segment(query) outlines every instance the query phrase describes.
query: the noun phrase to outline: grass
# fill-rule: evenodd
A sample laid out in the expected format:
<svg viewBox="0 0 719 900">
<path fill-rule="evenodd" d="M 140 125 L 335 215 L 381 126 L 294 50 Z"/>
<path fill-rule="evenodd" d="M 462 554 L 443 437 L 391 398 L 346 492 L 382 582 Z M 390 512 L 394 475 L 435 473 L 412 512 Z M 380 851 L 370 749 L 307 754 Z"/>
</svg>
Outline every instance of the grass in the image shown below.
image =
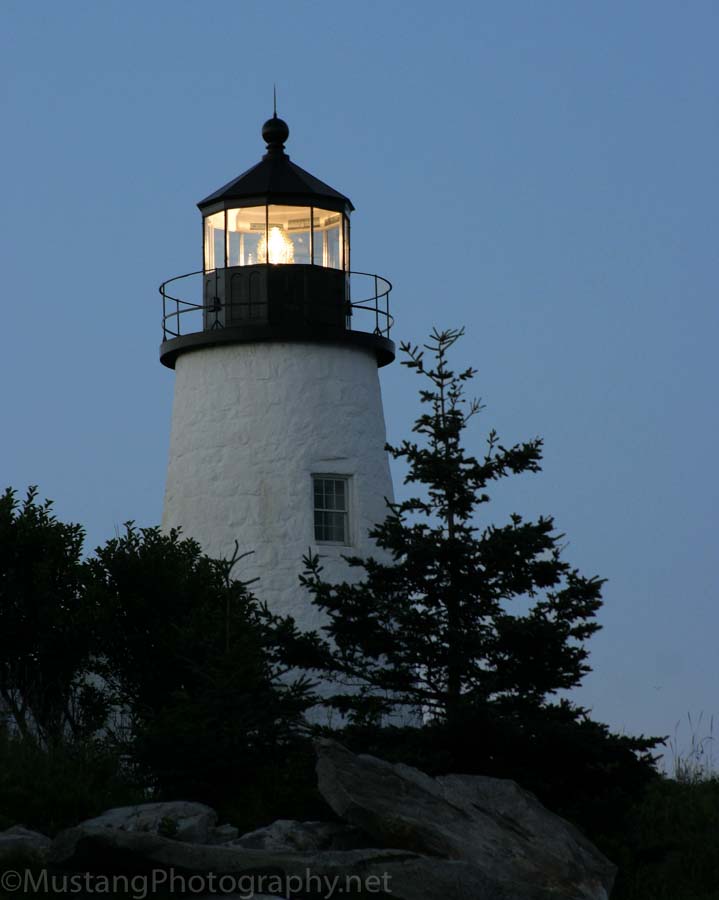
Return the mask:
<svg viewBox="0 0 719 900">
<path fill-rule="evenodd" d="M 0 831 L 18 823 L 52 837 L 60 830 L 97 815 L 109 808 L 144 801 L 143 791 L 123 773 L 122 758 L 101 744 L 90 742 L 47 750 L 28 740 L 21 740 L 0 729 Z"/>
<path fill-rule="evenodd" d="M 704 781 L 682 782 L 666 778 L 651 786 L 644 797 L 630 815 L 628 832 L 603 841 L 605 852 L 618 864 L 620 869 L 612 900 L 719 900 L 719 778 L 712 777 Z"/>
<path fill-rule="evenodd" d="M 599 842 L 605 853 L 620 866 L 612 900 L 719 900 L 719 776 L 714 759 L 714 721 L 712 716 L 707 722 L 702 714 L 695 718 L 688 714 L 687 719 L 690 735 L 688 746 L 683 750 L 680 739 L 681 723 L 677 723 L 673 738 L 668 741 L 669 755 L 665 758 L 663 778 L 651 785 L 629 815 L 627 828 L 623 833 L 604 836 Z"/>
<path fill-rule="evenodd" d="M 679 737 L 681 726 L 679 721 L 675 726 L 674 736 L 668 740 L 669 749 L 672 756 L 671 767 L 671 774 L 674 779 L 682 783 L 698 783 L 710 780 L 719 776 L 714 755 L 714 718 L 712 714 L 708 722 L 708 733 L 700 736 L 705 729 L 703 711 L 694 720 L 690 712 L 686 715 L 690 734 L 690 745 L 685 751 L 681 750 Z"/>
</svg>

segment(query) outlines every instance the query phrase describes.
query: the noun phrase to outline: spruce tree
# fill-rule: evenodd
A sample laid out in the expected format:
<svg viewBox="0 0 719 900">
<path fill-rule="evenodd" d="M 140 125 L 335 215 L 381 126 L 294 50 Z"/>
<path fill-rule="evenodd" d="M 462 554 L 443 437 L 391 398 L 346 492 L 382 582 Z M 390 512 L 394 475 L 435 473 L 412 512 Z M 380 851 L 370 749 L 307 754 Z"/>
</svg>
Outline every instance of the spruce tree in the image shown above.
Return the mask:
<svg viewBox="0 0 719 900">
<path fill-rule="evenodd" d="M 464 330 L 434 331 L 423 349 L 403 343 L 404 364 L 425 381 L 419 395 L 424 410 L 414 424 L 414 438 L 387 448 L 392 457 L 407 464 L 406 484 L 415 486 L 414 497 L 389 505 L 387 518 L 370 533 L 380 552 L 371 558 L 348 557 L 349 565 L 364 570 L 360 583 L 325 583 L 319 557 L 307 556 L 302 581 L 329 620 L 326 630 L 334 651 L 325 676 L 334 680 L 338 689 L 328 702 L 357 724 L 377 723 L 397 714 L 460 729 L 467 716 L 489 708 L 509 713 L 541 706 L 554 693 L 576 686 L 589 668 L 584 643 L 599 627 L 594 618 L 601 604 L 602 578 L 583 576 L 562 559 L 562 539 L 550 516 L 527 522 L 517 513 L 504 525 L 488 524 L 485 514 L 491 485 L 512 475 L 539 471 L 542 454 L 541 438 L 505 448 L 494 431 L 489 432 L 483 457 L 477 458 L 466 448 L 466 428 L 483 407 L 478 401 L 465 399 L 465 388 L 477 373 L 472 368 L 455 373 L 447 355 Z"/>
</svg>

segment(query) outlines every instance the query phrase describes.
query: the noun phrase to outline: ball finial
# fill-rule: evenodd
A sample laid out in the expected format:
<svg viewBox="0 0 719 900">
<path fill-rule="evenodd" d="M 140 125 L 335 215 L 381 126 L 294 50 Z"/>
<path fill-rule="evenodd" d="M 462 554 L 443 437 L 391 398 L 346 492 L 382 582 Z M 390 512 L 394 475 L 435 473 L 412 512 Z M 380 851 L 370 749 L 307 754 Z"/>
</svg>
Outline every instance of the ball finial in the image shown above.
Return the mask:
<svg viewBox="0 0 719 900">
<path fill-rule="evenodd" d="M 272 118 L 266 121 L 262 128 L 262 136 L 266 143 L 268 151 L 280 152 L 284 150 L 284 143 L 287 139 L 289 135 L 289 128 L 286 122 L 277 117 L 276 111 Z"/>
</svg>

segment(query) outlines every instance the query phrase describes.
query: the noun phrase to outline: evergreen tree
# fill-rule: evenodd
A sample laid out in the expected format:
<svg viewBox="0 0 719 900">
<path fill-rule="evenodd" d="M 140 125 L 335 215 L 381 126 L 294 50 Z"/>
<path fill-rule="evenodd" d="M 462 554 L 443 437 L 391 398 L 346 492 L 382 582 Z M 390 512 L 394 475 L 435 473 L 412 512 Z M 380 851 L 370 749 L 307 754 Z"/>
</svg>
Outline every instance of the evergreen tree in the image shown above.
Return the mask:
<svg viewBox="0 0 719 900">
<path fill-rule="evenodd" d="M 449 366 L 448 353 L 464 331 L 433 331 L 428 349 L 431 363 L 420 348 L 402 344 L 406 365 L 426 381 L 419 395 L 424 408 L 412 431 L 419 437 L 388 449 L 393 458 L 407 463 L 406 483 L 419 486 L 416 496 L 390 505 L 387 518 L 370 533 L 381 553 L 369 559 L 348 558 L 350 565 L 365 570 L 362 582 L 331 584 L 324 582 L 319 557 L 307 557 L 303 582 L 328 619 L 326 630 L 335 649 L 327 673 L 339 686 L 329 703 L 344 712 L 354 724 L 376 722 L 396 712 L 459 729 L 473 710 L 539 708 L 551 694 L 576 686 L 588 669 L 585 642 L 600 626 L 593 620 L 600 606 L 601 578 L 583 576 L 562 559 L 562 538 L 550 516 L 527 522 L 515 513 L 505 525 L 480 524 L 480 515 L 489 501 L 488 486 L 510 475 L 539 471 L 543 441 L 537 439 L 505 448 L 494 431 L 489 432 L 485 454 L 478 459 L 464 447 L 465 429 L 482 407 L 464 397 L 465 387 L 476 374 L 472 368 L 457 373 Z"/>
</svg>

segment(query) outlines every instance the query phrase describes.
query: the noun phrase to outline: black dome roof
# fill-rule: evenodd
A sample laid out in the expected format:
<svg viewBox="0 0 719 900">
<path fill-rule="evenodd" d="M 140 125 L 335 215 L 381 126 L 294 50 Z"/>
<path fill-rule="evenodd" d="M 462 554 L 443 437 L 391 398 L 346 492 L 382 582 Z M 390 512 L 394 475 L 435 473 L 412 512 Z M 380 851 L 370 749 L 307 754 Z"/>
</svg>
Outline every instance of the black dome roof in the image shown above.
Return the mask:
<svg viewBox="0 0 719 900">
<path fill-rule="evenodd" d="M 289 134 L 289 126 L 275 115 L 263 125 L 262 134 L 267 143 L 267 151 L 261 161 L 198 203 L 198 207 L 203 212 L 211 208 L 218 209 L 234 206 L 262 205 L 266 203 L 277 203 L 295 205 L 312 205 L 348 213 L 355 208 L 348 198 L 292 162 L 284 150 L 284 142 Z"/>
</svg>

